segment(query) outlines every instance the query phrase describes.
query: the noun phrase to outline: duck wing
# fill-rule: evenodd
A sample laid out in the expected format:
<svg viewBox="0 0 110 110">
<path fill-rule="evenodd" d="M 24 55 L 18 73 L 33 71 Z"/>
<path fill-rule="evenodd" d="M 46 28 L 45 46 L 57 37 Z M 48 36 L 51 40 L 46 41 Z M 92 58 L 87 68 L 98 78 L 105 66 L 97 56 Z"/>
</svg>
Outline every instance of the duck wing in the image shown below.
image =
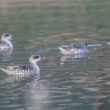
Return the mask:
<svg viewBox="0 0 110 110">
<path fill-rule="evenodd" d="M 83 49 L 86 48 L 86 45 L 84 44 L 73 44 L 73 48 L 79 49 Z"/>
<path fill-rule="evenodd" d="M 0 41 L 0 49 L 5 49 L 9 48 L 9 44 L 8 44 L 5 42 L 1 40 Z"/>
</svg>

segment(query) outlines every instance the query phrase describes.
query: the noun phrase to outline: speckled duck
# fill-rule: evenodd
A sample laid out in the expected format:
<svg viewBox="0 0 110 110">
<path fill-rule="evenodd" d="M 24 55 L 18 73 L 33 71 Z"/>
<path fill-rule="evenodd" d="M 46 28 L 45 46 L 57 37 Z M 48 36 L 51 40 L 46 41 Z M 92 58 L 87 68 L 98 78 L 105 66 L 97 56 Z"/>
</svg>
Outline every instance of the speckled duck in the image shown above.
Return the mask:
<svg viewBox="0 0 110 110">
<path fill-rule="evenodd" d="M 40 77 L 40 69 L 38 65 L 37 66 L 37 61 L 38 63 L 41 59 L 41 56 L 39 55 L 32 55 L 29 59 L 30 65 L 29 66 L 23 65 L 14 66 L 10 66 L 5 69 L 1 68 L 0 69 L 1 70 L 9 75 L 15 75 L 23 77 L 27 76 L 36 75 L 39 77 Z"/>
</svg>

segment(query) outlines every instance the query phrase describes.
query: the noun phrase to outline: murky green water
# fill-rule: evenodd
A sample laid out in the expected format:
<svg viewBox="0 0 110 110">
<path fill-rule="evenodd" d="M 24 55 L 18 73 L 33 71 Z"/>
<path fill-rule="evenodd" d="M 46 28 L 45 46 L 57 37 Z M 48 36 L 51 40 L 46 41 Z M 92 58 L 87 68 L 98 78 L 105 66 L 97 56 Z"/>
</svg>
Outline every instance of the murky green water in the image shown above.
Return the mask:
<svg viewBox="0 0 110 110">
<path fill-rule="evenodd" d="M 0 110 L 110 110 L 110 62 L 109 64 L 110 56 L 110 0 L 29 0 L 8 0 L 4 1 L 0 1 L 0 34 L 7 32 L 11 33 L 13 36 L 14 51 L 13 51 L 12 55 L 4 54 L 6 55 L 0 55 L 0 67 L 4 67 L 12 65 L 21 64 L 28 64 L 28 58 L 33 54 L 40 54 L 44 61 L 39 64 L 41 71 L 41 79 L 38 81 L 34 78 L 21 79 L 16 77 L 8 76 L 4 73 L 0 71 Z M 89 54 L 86 56 L 62 56 L 57 48 L 62 44 L 80 43 L 83 42 L 87 42 L 89 45 Z"/>
</svg>

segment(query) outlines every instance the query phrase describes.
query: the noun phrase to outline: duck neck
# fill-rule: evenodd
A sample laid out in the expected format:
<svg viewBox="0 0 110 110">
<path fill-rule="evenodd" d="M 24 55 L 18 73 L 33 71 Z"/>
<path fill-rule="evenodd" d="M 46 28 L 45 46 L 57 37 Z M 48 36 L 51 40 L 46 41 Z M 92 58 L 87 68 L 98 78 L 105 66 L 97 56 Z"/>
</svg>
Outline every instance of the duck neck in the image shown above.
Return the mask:
<svg viewBox="0 0 110 110">
<path fill-rule="evenodd" d="M 35 63 L 33 63 L 31 64 L 33 68 L 38 72 L 36 73 L 40 73 L 40 69 L 38 65 Z"/>
<path fill-rule="evenodd" d="M 13 46 L 10 40 L 5 40 L 6 43 L 9 44 L 10 47 L 13 48 Z M 3 39 L 3 41 L 4 41 L 4 40 Z"/>
<path fill-rule="evenodd" d="M 36 71 L 37 75 L 37 79 L 40 79 L 40 70 L 39 66 L 35 63 L 33 63 L 31 64 L 35 71 Z"/>
</svg>

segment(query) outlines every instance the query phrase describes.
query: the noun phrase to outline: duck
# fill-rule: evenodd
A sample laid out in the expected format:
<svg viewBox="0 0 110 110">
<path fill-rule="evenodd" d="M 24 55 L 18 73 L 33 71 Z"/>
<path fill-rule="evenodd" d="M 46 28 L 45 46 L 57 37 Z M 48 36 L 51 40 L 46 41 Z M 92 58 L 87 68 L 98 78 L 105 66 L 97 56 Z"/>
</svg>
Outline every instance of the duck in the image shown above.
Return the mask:
<svg viewBox="0 0 110 110">
<path fill-rule="evenodd" d="M 87 44 L 83 43 L 85 44 L 79 44 L 65 45 L 61 45 L 58 49 L 60 50 L 63 55 L 68 55 L 75 54 L 88 53 L 88 51 Z"/>
<path fill-rule="evenodd" d="M 8 66 L 8 67 L 4 69 L 5 68 L 0 68 L 0 70 L 8 74 L 9 75 L 11 75 L 23 77 L 27 77 L 35 75 L 37 75 L 38 79 L 40 78 L 40 69 L 38 65 L 36 64 L 41 60 L 41 56 L 39 55 L 32 55 L 29 59 L 30 66 L 29 64 L 29 66 L 27 65 L 22 65 L 12 66 Z"/>
<path fill-rule="evenodd" d="M 11 49 L 13 49 L 13 45 L 11 41 L 12 39 L 12 35 L 9 33 L 6 33 L 2 34 L 2 36 L 0 42 L 0 51 L 7 51 Z"/>
</svg>

